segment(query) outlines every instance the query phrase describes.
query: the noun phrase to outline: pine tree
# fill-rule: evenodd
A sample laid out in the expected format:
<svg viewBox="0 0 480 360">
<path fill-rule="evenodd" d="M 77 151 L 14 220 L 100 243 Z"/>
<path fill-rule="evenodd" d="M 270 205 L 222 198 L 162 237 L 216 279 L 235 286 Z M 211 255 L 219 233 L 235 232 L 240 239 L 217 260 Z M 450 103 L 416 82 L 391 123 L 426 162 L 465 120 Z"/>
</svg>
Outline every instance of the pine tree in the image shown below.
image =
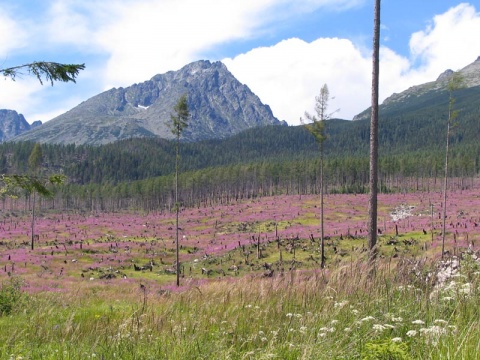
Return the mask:
<svg viewBox="0 0 480 360">
<path fill-rule="evenodd" d="M 174 107 L 175 114 L 171 114 L 171 121 L 169 125 L 172 132 L 176 138 L 176 147 L 175 170 L 175 200 L 176 222 L 176 285 L 180 286 L 180 272 L 179 249 L 179 213 L 178 190 L 178 180 L 180 156 L 179 152 L 180 142 L 180 138 L 184 130 L 188 125 L 189 116 L 190 117 L 187 100 L 187 95 L 184 93 Z"/>
<path fill-rule="evenodd" d="M 321 250 L 321 268 L 325 268 L 324 239 L 324 151 L 323 144 L 326 138 L 324 121 L 330 119 L 333 113 L 327 113 L 330 98 L 329 91 L 327 84 L 324 84 L 321 89 L 319 95 L 315 97 L 316 102 L 315 105 L 315 111 L 317 116 L 305 112 L 305 117 L 310 123 L 305 124 L 306 129 L 313 135 L 316 141 L 319 146 L 320 152 L 320 212 L 321 234 L 320 238 Z M 300 122 L 304 123 L 303 118 Z"/>
</svg>

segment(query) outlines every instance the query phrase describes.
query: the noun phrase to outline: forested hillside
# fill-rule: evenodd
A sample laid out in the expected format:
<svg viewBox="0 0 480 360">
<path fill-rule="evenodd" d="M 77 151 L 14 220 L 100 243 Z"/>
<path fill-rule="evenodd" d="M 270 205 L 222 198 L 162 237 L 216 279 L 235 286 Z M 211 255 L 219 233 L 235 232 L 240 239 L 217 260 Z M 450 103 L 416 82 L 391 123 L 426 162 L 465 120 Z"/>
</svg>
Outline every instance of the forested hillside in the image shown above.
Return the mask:
<svg viewBox="0 0 480 360">
<path fill-rule="evenodd" d="M 188 142 L 181 143 L 181 193 L 185 204 L 234 198 L 283 193 L 316 193 L 318 189 L 318 148 L 313 138 L 302 126 L 290 127 L 269 126 L 247 130 L 226 140 L 213 140 L 194 143 Z M 94 206 L 113 208 L 135 207 L 156 208 L 171 204 L 175 152 L 174 143 L 163 139 L 129 139 L 101 146 L 50 145 L 43 143 L 44 167 L 49 173 L 64 173 L 68 178 L 68 185 L 62 188 L 62 197 L 56 201 L 57 206 L 65 201 L 64 206 Z M 442 177 L 443 171 L 448 93 L 442 94 L 443 102 L 434 101 L 427 95 L 411 103 L 410 111 L 389 112 L 381 117 L 379 134 L 380 152 L 380 184 L 382 192 L 411 188 L 430 188 L 432 179 Z M 362 192 L 368 180 L 368 162 L 369 124 L 368 120 L 350 121 L 334 119 L 326 123 L 328 137 L 324 144 L 326 160 L 325 169 L 328 192 Z M 459 90 L 456 107 L 459 111 L 458 121 L 451 138 L 450 176 L 468 179 L 478 174 L 480 161 L 480 100 L 477 88 Z M 22 173 L 27 171 L 28 158 L 34 143 L 21 142 L 0 144 L 0 172 L 5 173 Z M 404 178 L 417 179 L 407 184 Z"/>
<path fill-rule="evenodd" d="M 68 176 L 71 183 L 83 184 L 94 183 L 115 183 L 171 174 L 174 169 L 174 159 L 175 153 L 173 143 L 167 140 L 147 138 L 124 140 L 101 146 L 84 146 L 43 144 L 44 164 L 50 171 L 61 172 Z M 267 126 L 248 130 L 224 140 L 214 140 L 192 143 L 181 143 L 181 166 L 184 172 L 210 167 L 261 162 L 285 162 L 314 158 L 318 156 L 317 146 L 312 136 L 302 126 L 290 127 Z M 422 157 L 436 157 L 443 152 L 445 142 L 448 92 L 432 97 L 431 93 L 410 101 L 404 111 L 400 108 L 391 110 L 381 117 L 379 133 L 380 156 L 395 156 L 408 159 L 413 153 L 423 153 Z M 456 107 L 459 111 L 458 121 L 451 138 L 453 151 L 470 163 L 470 172 L 478 172 L 478 145 L 480 137 L 480 105 L 479 88 L 458 90 Z M 367 156 L 369 136 L 369 121 L 329 120 L 326 127 L 328 139 L 324 142 L 326 158 L 335 159 Z M 5 173 L 26 171 L 28 157 L 33 147 L 31 142 L 0 144 L 0 172 Z"/>
</svg>

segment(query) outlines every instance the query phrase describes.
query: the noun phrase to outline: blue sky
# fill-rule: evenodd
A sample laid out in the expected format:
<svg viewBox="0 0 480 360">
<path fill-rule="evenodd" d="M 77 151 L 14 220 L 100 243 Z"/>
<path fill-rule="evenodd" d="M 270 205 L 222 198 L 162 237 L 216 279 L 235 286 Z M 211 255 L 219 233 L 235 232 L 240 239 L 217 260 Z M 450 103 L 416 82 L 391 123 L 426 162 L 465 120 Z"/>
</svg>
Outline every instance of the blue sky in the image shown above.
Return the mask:
<svg viewBox="0 0 480 360">
<path fill-rule="evenodd" d="M 333 97 L 330 103 L 331 110 L 340 109 L 336 116 L 349 119 L 370 105 L 371 51 L 373 20 L 373 0 L 58 0 L 0 0 L 0 69 L 40 60 L 68 63 L 86 63 L 86 68 L 77 79 L 77 84 L 60 84 L 40 86 L 36 80 L 28 76 L 19 77 L 15 82 L 5 79 L 0 85 L 0 108 L 13 109 L 24 115 L 29 122 L 36 120 L 48 121 L 102 91 L 145 81 L 157 74 L 179 69 L 190 62 L 202 59 L 223 61 L 234 76 L 256 93 L 264 103 L 270 105 L 275 116 L 293 125 L 298 124 L 305 111 L 313 112 L 314 100 L 323 84 L 327 84 Z M 434 80 L 446 69 L 458 70 L 474 61 L 480 54 L 480 7 L 478 2 L 445 0 L 382 0 L 380 100 L 414 85 Z"/>
</svg>

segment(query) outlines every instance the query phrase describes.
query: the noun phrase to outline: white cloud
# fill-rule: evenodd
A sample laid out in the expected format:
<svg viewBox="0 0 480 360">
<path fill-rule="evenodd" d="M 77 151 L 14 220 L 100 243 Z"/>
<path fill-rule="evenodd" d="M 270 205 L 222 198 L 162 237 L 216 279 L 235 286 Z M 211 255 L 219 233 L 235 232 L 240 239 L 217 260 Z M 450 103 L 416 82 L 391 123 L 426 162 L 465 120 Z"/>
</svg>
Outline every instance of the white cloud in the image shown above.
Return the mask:
<svg viewBox="0 0 480 360">
<path fill-rule="evenodd" d="M 321 7 L 327 7 L 338 10 L 357 6 L 366 0 L 306 0 L 293 2 L 289 0 L 246 0 L 240 1 L 206 0 L 202 1 L 194 0 L 142 0 L 144 1 L 125 2 L 113 10 L 116 21 L 103 28 L 97 35 L 102 48 L 110 54 L 105 74 L 105 82 L 110 85 L 123 86 L 136 82 L 145 80 L 156 74 L 172 70 L 176 70 L 190 62 L 199 59 L 212 48 L 232 41 L 260 37 L 271 31 L 271 25 L 289 16 L 315 10 Z"/>
<path fill-rule="evenodd" d="M 291 39 L 283 41 L 269 48 L 259 48 L 231 59 L 222 60 L 236 78 L 250 87 L 252 91 L 258 95 L 263 102 L 270 105 L 275 115 L 291 124 L 298 124 L 305 111 L 313 112 L 315 98 L 323 84 L 327 83 L 331 96 L 336 98 L 329 103 L 332 110 L 341 109 L 335 116 L 348 118 L 363 110 L 370 96 L 368 90 L 370 71 L 370 63 L 354 45 L 349 40 L 332 38 L 333 39 L 319 39 L 309 44 L 299 39 Z"/>
<path fill-rule="evenodd" d="M 36 96 L 41 89 L 41 87 L 37 80 L 33 78 L 20 76 L 15 82 L 9 79 L 1 79 L 0 92 L 0 109 L 7 109 L 14 110 L 25 115 L 28 109 L 39 105 L 38 100 Z"/>
<path fill-rule="evenodd" d="M 86 5 L 93 5 L 86 2 L 83 7 L 79 7 L 75 1 L 62 1 L 58 0 L 53 2 L 48 11 L 48 16 L 49 21 L 44 24 L 47 37 L 50 43 L 55 44 L 66 44 L 78 46 L 91 46 L 95 44 L 93 33 L 96 19 L 102 8 L 101 5 L 94 11 Z"/>
<path fill-rule="evenodd" d="M 419 61 L 426 72 L 434 76 L 449 68 L 453 70 L 458 70 L 466 65 L 465 61 L 472 62 L 480 55 L 480 43 L 477 36 L 480 32 L 480 13 L 476 12 L 475 7 L 466 3 L 462 3 L 443 14 L 435 16 L 432 23 L 425 30 L 414 33 L 410 40 L 410 47 L 412 55 L 414 61 Z"/>
<path fill-rule="evenodd" d="M 275 116 L 286 121 L 290 124 L 299 124 L 299 119 L 305 111 L 313 112 L 315 97 L 324 83 L 328 84 L 331 96 L 336 97 L 330 104 L 330 110 L 341 109 L 335 116 L 348 119 L 370 106 L 371 72 L 371 54 L 349 40 L 333 38 L 323 38 L 309 43 L 296 39 L 289 39 L 267 48 L 259 48 L 224 61 L 231 72 L 242 82 L 246 84 L 266 103 L 270 105 Z M 480 16 L 472 5 L 461 4 L 441 15 L 435 16 L 432 24 L 426 29 L 412 35 L 410 43 L 412 57 L 408 60 L 386 47 L 381 47 L 380 90 L 380 102 L 395 92 L 400 92 L 412 86 L 435 80 L 444 71 L 449 68 L 457 70 L 473 62 L 480 54 L 480 43 L 477 38 L 480 31 Z"/>
<path fill-rule="evenodd" d="M 220 0 L 208 0 L 200 2 L 196 0 L 173 0 L 168 1 L 137 1 L 134 6 L 125 6 L 117 8 L 118 21 L 104 28 L 98 35 L 103 48 L 111 55 L 107 65 L 106 78 L 108 83 L 119 84 L 130 84 L 136 81 L 145 80 L 156 74 L 177 69 L 194 60 L 201 54 L 213 46 L 232 40 L 250 36 L 254 29 L 260 24 L 259 13 L 273 1 L 269 0 L 252 0 L 237 2 L 228 2 Z"/>
<path fill-rule="evenodd" d="M 18 23 L 13 19 L 4 13 L 0 13 L 0 55 L 3 57 L 8 57 L 8 53 L 13 50 L 21 48 L 25 46 L 26 37 L 26 33 Z M 0 69 L 4 67 L 0 65 Z"/>
</svg>

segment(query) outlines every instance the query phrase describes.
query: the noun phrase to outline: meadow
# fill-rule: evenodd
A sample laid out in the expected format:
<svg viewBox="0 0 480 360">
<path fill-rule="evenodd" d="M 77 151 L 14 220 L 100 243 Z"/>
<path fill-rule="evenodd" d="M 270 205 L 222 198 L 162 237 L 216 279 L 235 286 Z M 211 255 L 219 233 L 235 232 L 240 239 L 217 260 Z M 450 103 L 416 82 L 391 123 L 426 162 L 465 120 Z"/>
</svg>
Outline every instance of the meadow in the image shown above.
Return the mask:
<svg viewBox="0 0 480 360">
<path fill-rule="evenodd" d="M 480 232 L 480 192 L 478 188 L 449 193 L 445 254 L 441 262 L 442 223 L 441 218 L 442 195 L 438 192 L 383 194 L 379 196 L 379 255 L 374 268 L 367 265 L 367 195 L 332 194 L 325 197 L 326 269 L 320 269 L 319 242 L 319 196 L 279 196 L 245 200 L 223 205 L 181 209 L 180 213 L 181 287 L 175 287 L 175 214 L 165 211 L 146 213 L 127 212 L 115 213 L 41 212 L 35 221 L 35 250 L 30 250 L 31 222 L 29 214 L 3 209 L 0 224 L 0 359 L 424 359 L 475 359 L 480 352 L 478 311 L 480 263 L 477 258 Z"/>
</svg>

